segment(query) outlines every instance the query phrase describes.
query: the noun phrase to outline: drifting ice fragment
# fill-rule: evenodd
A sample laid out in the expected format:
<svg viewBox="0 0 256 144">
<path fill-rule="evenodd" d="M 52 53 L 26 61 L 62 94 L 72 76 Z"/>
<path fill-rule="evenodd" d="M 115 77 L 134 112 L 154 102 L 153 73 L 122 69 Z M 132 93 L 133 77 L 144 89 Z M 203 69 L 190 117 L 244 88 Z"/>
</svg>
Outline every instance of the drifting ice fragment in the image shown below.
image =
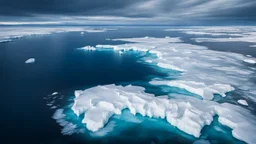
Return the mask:
<svg viewBox="0 0 256 144">
<path fill-rule="evenodd" d="M 53 92 L 52 95 L 57 95 L 59 93 L 57 92 Z"/>
<path fill-rule="evenodd" d="M 96 50 L 96 48 L 91 46 L 85 46 L 81 48 L 78 48 L 78 50 L 85 50 L 92 51 Z"/>
<path fill-rule="evenodd" d="M 241 99 L 237 101 L 239 104 L 243 105 L 248 106 L 248 105 L 247 101 Z"/>
<path fill-rule="evenodd" d="M 24 62 L 27 64 L 34 63 L 35 63 L 35 58 L 30 58 Z"/>
</svg>

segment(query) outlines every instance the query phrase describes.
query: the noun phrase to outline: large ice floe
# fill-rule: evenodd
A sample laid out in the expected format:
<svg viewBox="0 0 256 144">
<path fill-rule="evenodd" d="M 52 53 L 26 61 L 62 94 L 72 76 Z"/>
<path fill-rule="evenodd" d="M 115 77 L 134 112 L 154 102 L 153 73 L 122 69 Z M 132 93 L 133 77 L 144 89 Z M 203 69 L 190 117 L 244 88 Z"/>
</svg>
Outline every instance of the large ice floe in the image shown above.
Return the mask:
<svg viewBox="0 0 256 144">
<path fill-rule="evenodd" d="M 248 110 L 240 106 L 227 103 L 219 103 L 212 100 L 216 94 L 225 97 L 228 92 L 237 90 L 243 99 L 250 99 L 254 104 L 256 100 L 255 95 L 256 89 L 255 85 L 251 80 L 255 75 L 255 69 L 245 64 L 249 58 L 240 54 L 214 51 L 207 49 L 206 47 L 183 43 L 180 38 L 159 38 L 146 37 L 142 38 L 133 38 L 113 39 L 113 41 L 126 41 L 131 43 L 116 45 L 97 45 L 94 47 L 85 47 L 86 50 L 91 49 L 111 49 L 124 52 L 129 51 L 138 51 L 145 53 L 144 62 L 156 68 L 170 69 L 170 76 L 163 78 L 153 79 L 149 84 L 161 87 L 163 85 L 182 89 L 202 97 L 202 100 L 195 97 L 173 97 L 171 90 L 168 96 L 160 96 L 156 97 L 152 94 L 145 93 L 143 87 L 129 85 L 125 87 L 113 85 L 98 86 L 81 91 L 75 91 L 75 97 L 72 109 L 77 116 L 83 115 L 83 122 L 89 130 L 95 132 L 104 127 L 104 126 L 113 115 L 120 115 L 124 109 L 128 109 L 133 114 L 140 114 L 144 116 L 165 119 L 172 125 L 185 132 L 196 137 L 200 137 L 202 128 L 206 125 L 210 125 L 214 116 L 218 116 L 218 121 L 223 125 L 230 127 L 232 130 L 232 135 L 236 138 L 251 144 L 256 143 L 256 138 L 254 135 L 256 132 L 256 117 Z M 180 73 L 180 76 L 174 78 L 171 71 L 176 71 Z M 155 54 L 156 58 L 148 57 Z"/>
<path fill-rule="evenodd" d="M 243 55 L 229 52 L 222 52 L 210 50 L 206 47 L 183 43 L 179 38 L 172 38 L 168 37 L 164 38 L 155 38 L 146 37 L 142 38 L 134 38 L 114 39 L 114 41 L 121 41 L 134 42 L 120 45 L 96 45 L 95 48 L 100 49 L 113 49 L 117 51 L 126 51 L 130 50 L 143 52 L 149 54 L 155 55 L 157 57 L 155 59 L 151 57 L 149 59 L 146 55 L 143 59 L 147 63 L 154 66 L 177 71 L 181 73 L 178 81 L 171 82 L 173 87 L 178 87 L 187 90 L 191 92 L 190 88 L 197 87 L 197 92 L 193 91 L 192 93 L 198 94 L 204 98 L 209 99 L 213 98 L 212 94 L 218 93 L 223 96 L 226 88 L 226 92 L 234 90 L 234 88 L 238 88 L 243 96 L 252 100 L 256 103 L 255 92 L 256 88 L 254 83 L 250 80 L 255 77 L 255 69 L 245 64 L 245 63 L 252 64 L 254 63 L 255 58 L 251 57 L 247 57 Z M 165 79 L 161 81 L 163 81 L 167 84 L 169 80 Z"/>
<path fill-rule="evenodd" d="M 82 123 L 86 124 L 87 129 L 95 132 L 104 127 L 104 126 L 113 115 L 120 115 L 124 109 L 128 109 L 133 115 L 140 114 L 143 116 L 166 119 L 168 123 L 187 133 L 196 137 L 200 136 L 202 128 L 206 125 L 210 125 L 213 120 L 213 116 L 217 115 L 219 116 L 218 121 L 222 124 L 231 128 L 233 136 L 238 139 L 253 144 L 256 142 L 254 135 L 256 131 L 256 121 L 255 117 L 251 115 L 250 111 L 237 106 L 226 103 L 220 104 L 216 102 L 204 100 L 200 100 L 192 97 L 172 98 L 169 99 L 167 96 L 162 96 L 156 97 L 151 94 L 145 93 L 143 87 L 133 86 L 130 85 L 125 87 L 113 85 L 107 85 L 103 86 L 98 86 L 82 91 L 76 91 L 75 94 L 76 98 L 72 109 L 77 116 L 83 115 Z"/>
</svg>

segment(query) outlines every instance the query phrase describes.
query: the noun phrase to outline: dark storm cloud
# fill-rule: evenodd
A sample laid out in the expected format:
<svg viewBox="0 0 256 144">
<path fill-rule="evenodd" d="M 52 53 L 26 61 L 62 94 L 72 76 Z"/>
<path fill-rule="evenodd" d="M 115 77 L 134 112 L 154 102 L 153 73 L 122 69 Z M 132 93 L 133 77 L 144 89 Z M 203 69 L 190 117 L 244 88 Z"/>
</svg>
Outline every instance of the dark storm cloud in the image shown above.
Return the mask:
<svg viewBox="0 0 256 144">
<path fill-rule="evenodd" d="M 37 14 L 47 14 L 68 15 L 117 15 L 121 14 L 116 12 L 124 8 L 137 3 L 146 0 L 138 0 L 134 1 L 126 0 L 0 0 L 0 15 L 9 16 L 27 16 Z M 121 13 L 124 14 L 125 16 L 125 13 Z M 139 13 L 138 16 L 140 15 Z"/>
<path fill-rule="evenodd" d="M 16 19 L 21 21 L 25 19 L 27 21 L 41 21 L 48 20 L 61 21 L 63 17 L 68 18 L 72 21 L 79 20 L 85 20 L 89 21 L 88 17 L 101 17 L 108 22 L 111 20 L 118 20 L 128 22 L 137 20 L 137 23 L 143 22 L 156 23 L 168 23 L 173 22 L 186 23 L 194 21 L 198 23 L 208 21 L 232 21 L 239 20 L 256 21 L 256 0 L 0 0 L 0 18 L 5 20 Z M 110 19 L 105 19 L 105 17 L 110 17 Z M 101 21 L 100 19 L 96 19 Z"/>
</svg>

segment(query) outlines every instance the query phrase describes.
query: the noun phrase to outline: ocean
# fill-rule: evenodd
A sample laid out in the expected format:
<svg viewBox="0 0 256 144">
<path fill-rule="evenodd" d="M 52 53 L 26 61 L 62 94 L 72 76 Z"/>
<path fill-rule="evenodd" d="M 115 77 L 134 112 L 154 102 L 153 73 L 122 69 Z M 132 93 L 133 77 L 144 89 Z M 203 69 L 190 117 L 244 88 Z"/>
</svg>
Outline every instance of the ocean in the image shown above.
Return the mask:
<svg viewBox="0 0 256 144">
<path fill-rule="evenodd" d="M 256 57 L 256 49 L 251 47 L 251 43 L 243 42 L 207 42 L 197 43 L 191 39 L 202 36 L 185 34 L 178 31 L 164 31 L 165 27 L 114 27 L 116 30 L 89 33 L 71 32 L 55 33 L 43 35 L 33 35 L 15 39 L 10 42 L 0 42 L 1 80 L 1 139 L 2 143 L 39 143 L 45 144 L 52 143 L 56 144 L 75 143 L 145 143 L 149 144 L 158 143 L 168 143 L 181 144 L 192 143 L 200 139 L 215 144 L 226 143 L 245 143 L 231 136 L 231 129 L 218 123 L 216 116 L 213 123 L 209 126 L 204 127 L 201 137 L 198 139 L 172 126 L 164 120 L 153 118 L 144 117 L 140 115 L 134 116 L 126 109 L 121 116 L 117 115 L 111 118 L 104 130 L 94 134 L 87 130 L 81 122 L 81 118 L 73 114 L 71 108 L 73 102 L 75 90 L 82 90 L 99 85 L 115 84 L 122 85 L 127 85 L 131 84 L 145 87 L 147 92 L 157 95 L 169 94 L 161 88 L 155 86 L 151 86 L 147 83 L 154 78 L 163 78 L 167 76 L 164 69 L 157 69 L 153 66 L 145 63 L 140 60 L 145 56 L 141 52 L 131 51 L 121 54 L 113 50 L 107 50 L 87 51 L 78 49 L 87 46 L 95 46 L 99 44 L 106 45 L 115 45 L 128 43 L 123 41 L 113 41 L 107 40 L 117 38 L 150 37 L 162 38 L 167 37 L 180 37 L 183 42 L 207 47 L 212 50 L 237 53 Z M 68 119 L 77 125 L 80 131 L 63 134 L 63 127 L 52 117 L 57 109 L 64 109 Z M 186 91 L 174 88 L 170 91 L 174 91 L 177 93 L 190 95 Z M 35 63 L 31 64 L 25 64 L 25 61 L 30 58 L 35 58 Z M 172 71 L 173 79 L 181 73 Z M 53 92 L 58 92 L 58 94 L 51 96 Z M 217 36 L 205 36 L 210 38 Z M 253 107 L 250 111 L 254 112 Z"/>
</svg>

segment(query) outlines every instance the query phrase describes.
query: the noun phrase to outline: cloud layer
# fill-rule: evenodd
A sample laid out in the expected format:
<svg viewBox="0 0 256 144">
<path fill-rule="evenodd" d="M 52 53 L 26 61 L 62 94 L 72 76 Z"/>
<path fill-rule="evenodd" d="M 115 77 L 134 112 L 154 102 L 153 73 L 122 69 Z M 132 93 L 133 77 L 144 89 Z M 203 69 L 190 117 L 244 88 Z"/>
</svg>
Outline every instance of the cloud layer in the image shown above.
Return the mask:
<svg viewBox="0 0 256 144">
<path fill-rule="evenodd" d="M 49 1 L 41 0 L 0 0 L 0 17 L 2 22 L 25 21 L 58 21 L 64 23 L 71 23 L 76 20 L 78 24 L 94 23 L 98 22 L 109 23 L 113 20 L 118 23 L 139 24 L 151 23 L 152 24 L 181 24 L 220 23 L 218 22 L 229 23 L 236 21 L 256 22 L 256 1 L 252 0 L 211 0 L 213 1 L 205 0 L 189 0 L 185 1 L 175 0 L 138 0 L 134 1 L 126 0 L 75 0 L 72 1 L 68 0 L 53 0 Z"/>
</svg>

